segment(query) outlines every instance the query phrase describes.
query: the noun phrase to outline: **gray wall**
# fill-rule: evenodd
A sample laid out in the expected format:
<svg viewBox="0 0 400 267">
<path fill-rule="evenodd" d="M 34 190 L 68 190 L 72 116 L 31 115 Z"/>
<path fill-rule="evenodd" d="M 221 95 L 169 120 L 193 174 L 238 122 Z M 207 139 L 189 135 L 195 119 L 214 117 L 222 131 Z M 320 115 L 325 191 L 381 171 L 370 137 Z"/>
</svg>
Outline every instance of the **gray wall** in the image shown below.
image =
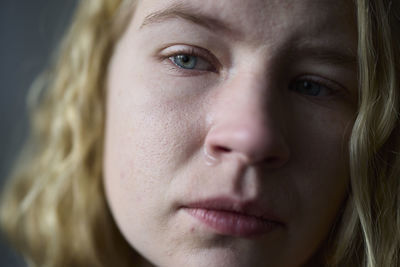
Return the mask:
<svg viewBox="0 0 400 267">
<path fill-rule="evenodd" d="M 19 148 L 23 142 L 28 129 L 26 119 L 25 98 L 27 90 L 34 79 L 46 64 L 50 54 L 64 31 L 76 4 L 77 0 L 0 0 L 0 190 L 4 182 L 4 178 L 7 174 Z M 15 267 L 24 266 L 22 261 L 15 252 L 11 250 L 0 234 L 0 267 Z"/>
</svg>

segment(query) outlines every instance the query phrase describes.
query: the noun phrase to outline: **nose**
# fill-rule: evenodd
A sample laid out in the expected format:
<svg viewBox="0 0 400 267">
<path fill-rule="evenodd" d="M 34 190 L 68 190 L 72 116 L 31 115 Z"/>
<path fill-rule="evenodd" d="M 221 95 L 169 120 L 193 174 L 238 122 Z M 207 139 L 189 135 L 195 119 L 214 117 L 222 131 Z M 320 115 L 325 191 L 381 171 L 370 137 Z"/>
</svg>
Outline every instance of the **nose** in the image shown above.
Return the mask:
<svg viewBox="0 0 400 267">
<path fill-rule="evenodd" d="M 220 161 L 232 159 L 237 159 L 248 165 L 262 164 L 271 168 L 278 168 L 284 165 L 288 160 L 290 155 L 290 151 L 284 135 L 284 125 L 286 124 L 283 105 L 280 103 L 278 94 L 267 88 L 265 81 L 261 81 L 252 75 L 243 75 L 230 82 L 221 89 L 219 94 L 215 96 L 211 106 L 209 117 L 209 128 L 205 141 L 205 152 L 206 156 L 214 161 Z"/>
</svg>

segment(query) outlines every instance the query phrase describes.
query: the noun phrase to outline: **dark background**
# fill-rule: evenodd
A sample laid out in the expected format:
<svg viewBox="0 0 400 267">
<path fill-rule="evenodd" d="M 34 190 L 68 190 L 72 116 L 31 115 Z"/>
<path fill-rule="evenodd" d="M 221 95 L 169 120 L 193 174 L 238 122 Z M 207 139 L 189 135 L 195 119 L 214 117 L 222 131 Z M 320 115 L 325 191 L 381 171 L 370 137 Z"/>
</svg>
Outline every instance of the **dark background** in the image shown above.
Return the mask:
<svg viewBox="0 0 400 267">
<path fill-rule="evenodd" d="M 28 131 L 27 115 L 25 105 L 27 91 L 35 78 L 47 64 L 51 53 L 57 45 L 69 22 L 77 1 L 73 0 L 0 0 L 0 189 L 3 188 L 4 181 Z M 10 248 L 4 240 L 4 236 L 0 234 L 0 267 L 18 267 L 25 266 L 19 255 Z"/>
</svg>

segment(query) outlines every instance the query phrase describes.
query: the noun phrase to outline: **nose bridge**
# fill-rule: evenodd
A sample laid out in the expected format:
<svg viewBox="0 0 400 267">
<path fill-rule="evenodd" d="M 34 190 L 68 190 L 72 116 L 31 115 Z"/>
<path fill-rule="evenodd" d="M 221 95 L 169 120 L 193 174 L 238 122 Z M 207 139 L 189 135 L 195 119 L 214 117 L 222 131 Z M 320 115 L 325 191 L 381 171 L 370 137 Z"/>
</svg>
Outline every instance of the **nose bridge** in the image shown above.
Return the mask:
<svg viewBox="0 0 400 267">
<path fill-rule="evenodd" d="M 226 85 L 219 100 L 219 101 L 224 102 L 223 105 L 231 112 L 227 113 L 220 109 L 221 114 L 227 118 L 232 115 L 232 119 L 237 123 L 243 123 L 250 124 L 256 120 L 259 120 L 258 123 L 265 124 L 267 121 L 267 111 L 272 109 L 272 91 L 267 89 L 268 86 L 265 78 L 256 73 L 244 73 L 239 74 Z"/>
<path fill-rule="evenodd" d="M 215 158 L 220 158 L 228 155 L 241 158 L 241 159 L 252 163 L 264 160 L 272 162 L 277 166 L 287 159 L 288 151 L 282 132 L 282 120 L 280 112 L 279 95 L 273 89 L 269 79 L 265 74 L 254 72 L 248 73 L 237 73 L 230 81 L 225 83 L 216 97 L 214 104 L 213 115 L 213 119 L 207 139 L 206 147 L 210 154 Z"/>
<path fill-rule="evenodd" d="M 257 137 L 263 138 L 269 133 L 276 131 L 282 131 L 283 125 L 283 119 L 281 100 L 278 92 L 274 86 L 271 79 L 264 72 L 260 71 L 258 72 L 248 72 L 238 73 L 223 88 L 218 98 L 216 117 L 220 119 L 220 124 L 225 124 L 229 127 L 240 129 L 243 131 L 253 134 L 253 139 L 257 140 Z"/>
</svg>

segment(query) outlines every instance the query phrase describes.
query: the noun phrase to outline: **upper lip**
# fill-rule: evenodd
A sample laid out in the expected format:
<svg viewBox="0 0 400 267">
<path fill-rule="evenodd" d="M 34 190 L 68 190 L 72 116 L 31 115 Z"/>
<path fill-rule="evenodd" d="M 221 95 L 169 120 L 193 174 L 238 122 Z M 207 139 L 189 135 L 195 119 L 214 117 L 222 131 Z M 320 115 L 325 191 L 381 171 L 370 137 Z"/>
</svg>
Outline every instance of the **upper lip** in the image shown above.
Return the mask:
<svg viewBox="0 0 400 267">
<path fill-rule="evenodd" d="M 270 210 L 266 206 L 262 205 L 260 201 L 239 201 L 229 197 L 214 197 L 196 201 L 190 202 L 182 206 L 185 208 L 200 209 L 213 210 L 217 210 L 236 213 L 247 216 L 252 216 L 261 219 L 281 224 L 283 224 L 282 220 L 275 214 Z"/>
</svg>

